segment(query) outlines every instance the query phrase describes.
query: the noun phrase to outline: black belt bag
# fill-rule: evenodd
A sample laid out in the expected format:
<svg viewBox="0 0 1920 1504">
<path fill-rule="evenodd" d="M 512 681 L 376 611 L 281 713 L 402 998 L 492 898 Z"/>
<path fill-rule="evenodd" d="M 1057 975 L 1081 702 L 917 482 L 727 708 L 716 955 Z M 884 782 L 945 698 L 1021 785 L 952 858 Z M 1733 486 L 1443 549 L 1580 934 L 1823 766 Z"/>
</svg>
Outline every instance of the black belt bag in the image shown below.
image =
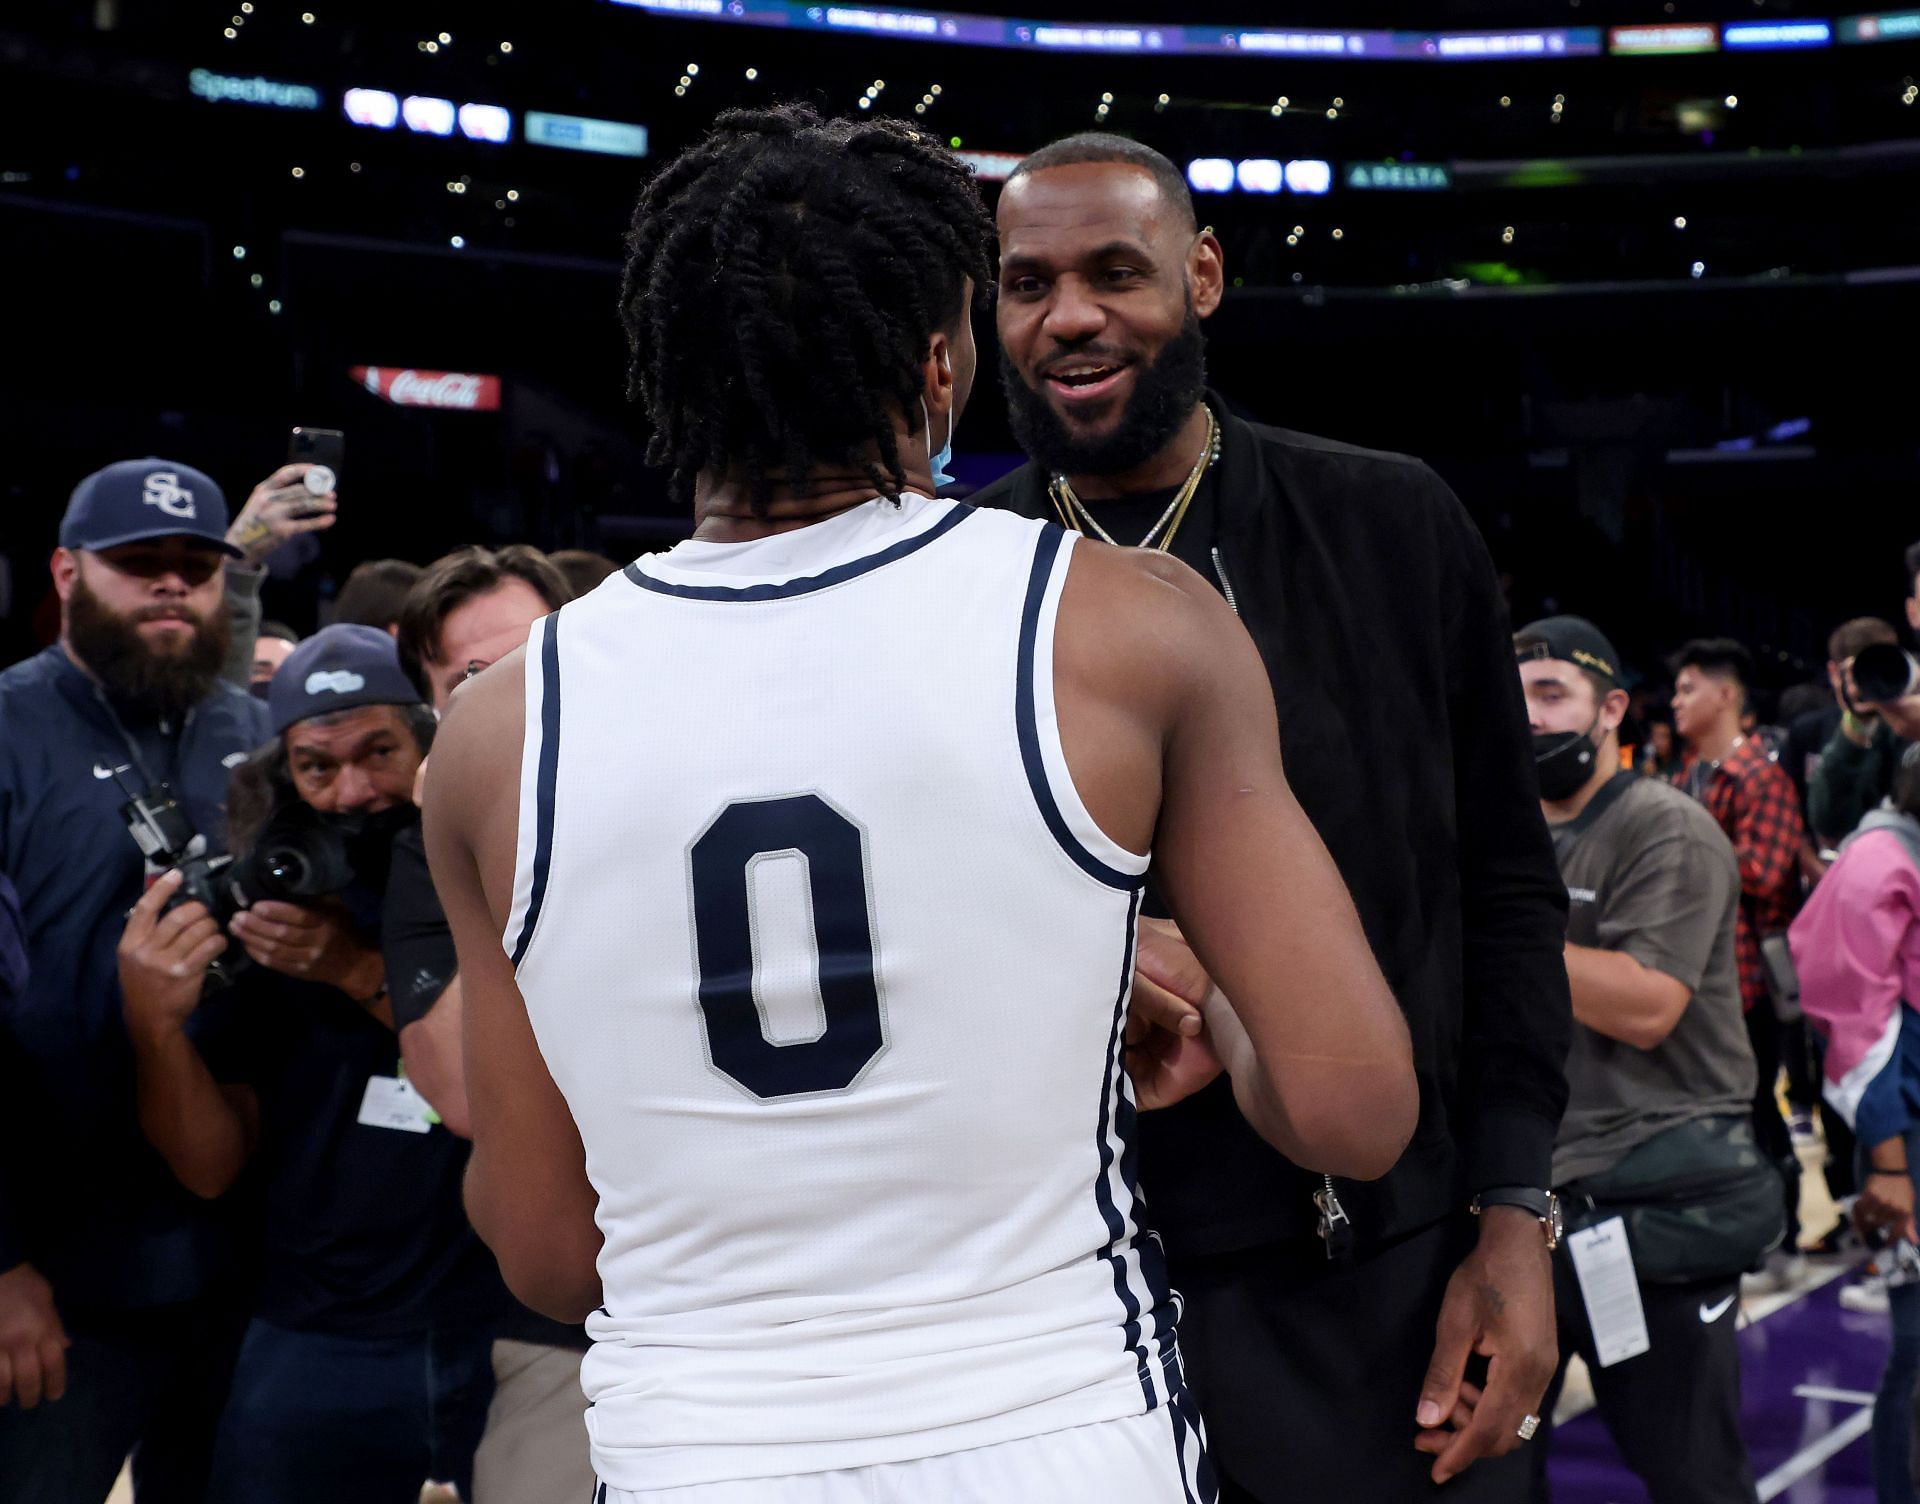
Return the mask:
<svg viewBox="0 0 1920 1504">
<path fill-rule="evenodd" d="M 1638 1146 L 1609 1171 L 1571 1183 L 1560 1192 L 1569 1234 L 1618 1216 L 1623 1219 L 1638 1278 L 1650 1284 L 1679 1284 L 1731 1277 L 1754 1267 L 1785 1240 L 1786 1224 L 1783 1180 L 1775 1165 L 1758 1149 L 1750 1120 L 1744 1116 L 1701 1119 L 1675 1126 Z"/>
</svg>

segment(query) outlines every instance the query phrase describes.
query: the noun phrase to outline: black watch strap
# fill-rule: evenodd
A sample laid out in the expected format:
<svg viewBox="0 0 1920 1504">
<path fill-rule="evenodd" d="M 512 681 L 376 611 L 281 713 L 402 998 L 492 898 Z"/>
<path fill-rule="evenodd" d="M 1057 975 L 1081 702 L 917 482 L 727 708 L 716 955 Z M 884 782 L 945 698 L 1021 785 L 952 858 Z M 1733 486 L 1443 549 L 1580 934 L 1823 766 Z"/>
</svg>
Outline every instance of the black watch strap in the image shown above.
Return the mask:
<svg viewBox="0 0 1920 1504">
<path fill-rule="evenodd" d="M 1472 1209 L 1476 1215 L 1486 1207 L 1503 1205 L 1521 1208 L 1540 1218 L 1548 1218 L 1552 1210 L 1551 1196 L 1546 1190 L 1527 1186 L 1502 1186 L 1479 1191 L 1473 1199 Z"/>
</svg>

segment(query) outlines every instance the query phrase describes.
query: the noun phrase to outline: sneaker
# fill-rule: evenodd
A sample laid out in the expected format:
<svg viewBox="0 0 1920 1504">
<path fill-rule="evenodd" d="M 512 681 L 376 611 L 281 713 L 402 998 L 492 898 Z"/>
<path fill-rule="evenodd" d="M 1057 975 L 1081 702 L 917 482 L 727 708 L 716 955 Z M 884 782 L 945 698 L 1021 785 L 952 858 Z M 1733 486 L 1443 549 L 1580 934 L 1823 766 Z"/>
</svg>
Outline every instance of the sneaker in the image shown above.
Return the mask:
<svg viewBox="0 0 1920 1504">
<path fill-rule="evenodd" d="M 1796 1288 L 1805 1280 L 1808 1272 L 1808 1264 L 1805 1256 L 1796 1251 L 1778 1250 L 1768 1256 L 1765 1264 L 1760 1270 L 1742 1276 L 1740 1286 L 1742 1297 L 1750 1297 L 1779 1294 Z"/>
<path fill-rule="evenodd" d="M 1887 1314 L 1890 1305 L 1887 1287 L 1883 1280 L 1868 1277 L 1856 1282 L 1851 1282 L 1843 1286 L 1838 1295 L 1838 1302 L 1843 1309 L 1856 1312 L 1872 1314 Z"/>
</svg>

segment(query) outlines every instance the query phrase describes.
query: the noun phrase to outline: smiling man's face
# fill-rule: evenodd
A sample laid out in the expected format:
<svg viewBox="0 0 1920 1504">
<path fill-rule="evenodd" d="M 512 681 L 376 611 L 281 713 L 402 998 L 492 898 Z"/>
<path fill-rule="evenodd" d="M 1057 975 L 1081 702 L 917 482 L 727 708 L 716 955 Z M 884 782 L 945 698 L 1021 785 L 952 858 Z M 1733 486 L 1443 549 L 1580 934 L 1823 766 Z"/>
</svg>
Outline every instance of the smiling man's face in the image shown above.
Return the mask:
<svg viewBox="0 0 1920 1504">
<path fill-rule="evenodd" d="M 1197 323 L 1212 313 L 1219 301 L 1218 247 L 1209 233 L 1195 231 L 1183 206 L 1171 202 L 1150 172 L 1127 162 L 1100 162 L 1049 167 L 1012 179 L 997 208 L 1001 251 L 997 320 L 1015 426 L 1036 461 L 1053 469 L 1110 473 L 1136 465 L 1171 438 L 1199 400 L 1204 383 L 1203 347 Z"/>
</svg>

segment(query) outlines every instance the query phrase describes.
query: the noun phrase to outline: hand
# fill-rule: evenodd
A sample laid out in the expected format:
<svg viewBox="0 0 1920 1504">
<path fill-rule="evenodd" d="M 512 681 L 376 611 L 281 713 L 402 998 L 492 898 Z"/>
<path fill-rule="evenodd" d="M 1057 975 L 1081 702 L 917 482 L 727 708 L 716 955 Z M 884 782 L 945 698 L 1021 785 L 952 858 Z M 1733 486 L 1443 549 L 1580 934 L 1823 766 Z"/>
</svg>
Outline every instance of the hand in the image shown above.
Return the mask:
<svg viewBox="0 0 1920 1504">
<path fill-rule="evenodd" d="M 132 908 L 116 952 L 124 1007 L 130 1026 L 182 1026 L 199 1002 L 207 968 L 227 947 L 228 939 L 205 906 L 194 900 L 165 909 L 180 887 L 181 874 L 176 869 L 163 874 Z"/>
<path fill-rule="evenodd" d="M 1558 1365 L 1551 1258 L 1538 1219 L 1520 1208 L 1495 1206 L 1482 1213 L 1479 1243 L 1448 1283 L 1438 1324 L 1436 1346 L 1423 1384 L 1417 1415 L 1416 1448 L 1436 1458 L 1431 1475 L 1436 1484 L 1447 1482 L 1481 1457 L 1505 1455 L 1523 1445 L 1517 1430 L 1526 1416 L 1536 1412 Z M 1463 1381 L 1470 1352 L 1490 1359 L 1484 1393 Z"/>
<path fill-rule="evenodd" d="M 1863 1237 L 1876 1232 L 1882 1232 L 1920 1243 L 1920 1231 L 1916 1231 L 1915 1189 L 1910 1173 L 1884 1173 L 1870 1166 L 1871 1173 L 1865 1178 L 1853 1208 L 1854 1224 Z"/>
<path fill-rule="evenodd" d="M 41 1400 L 58 1401 L 66 1392 L 66 1349 L 71 1345 L 56 1310 L 50 1285 L 31 1265 L 22 1263 L 0 1274 L 0 1407 L 16 1400 L 22 1409 L 33 1409 Z"/>
<path fill-rule="evenodd" d="M 1169 921 L 1144 918 L 1139 921 L 1136 968 L 1124 1038 L 1126 1066 L 1134 1087 L 1137 1106 L 1144 1111 L 1172 1105 L 1213 1082 L 1224 1066 L 1205 1036 L 1201 1006 L 1213 984 L 1175 925 Z"/>
<path fill-rule="evenodd" d="M 337 493 L 331 491 L 317 497 L 306 489 L 303 478 L 313 465 L 302 462 L 284 465 L 256 486 L 226 534 L 228 542 L 242 551 L 248 564 L 257 565 L 284 543 L 297 535 L 331 528 L 337 517 Z"/>
<path fill-rule="evenodd" d="M 257 964 L 285 975 L 333 986 L 357 1000 L 375 993 L 384 974 L 379 952 L 360 943 L 344 913 L 334 908 L 315 908 L 265 899 L 233 917 L 229 929 Z"/>
</svg>

